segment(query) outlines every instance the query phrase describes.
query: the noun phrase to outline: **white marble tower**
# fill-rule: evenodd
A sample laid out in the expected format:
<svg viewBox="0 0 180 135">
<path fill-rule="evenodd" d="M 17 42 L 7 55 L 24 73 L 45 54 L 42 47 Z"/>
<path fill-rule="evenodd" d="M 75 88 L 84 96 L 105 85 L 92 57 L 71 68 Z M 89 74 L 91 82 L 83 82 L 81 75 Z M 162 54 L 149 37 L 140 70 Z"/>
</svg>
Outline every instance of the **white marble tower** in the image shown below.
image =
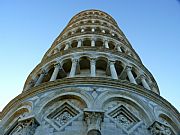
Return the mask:
<svg viewBox="0 0 180 135">
<path fill-rule="evenodd" d="M 98 10 L 87 10 L 79 13 L 73 17 L 65 28 L 53 43 L 49 50 L 45 54 L 41 61 L 29 75 L 25 83 L 22 93 L 12 100 L 3 110 L 0 114 L 0 135 L 176 135 L 180 134 L 180 117 L 179 113 L 170 103 L 160 96 L 160 93 L 156 82 L 152 75 L 144 65 L 139 57 L 113 18 L 106 13 Z"/>
</svg>

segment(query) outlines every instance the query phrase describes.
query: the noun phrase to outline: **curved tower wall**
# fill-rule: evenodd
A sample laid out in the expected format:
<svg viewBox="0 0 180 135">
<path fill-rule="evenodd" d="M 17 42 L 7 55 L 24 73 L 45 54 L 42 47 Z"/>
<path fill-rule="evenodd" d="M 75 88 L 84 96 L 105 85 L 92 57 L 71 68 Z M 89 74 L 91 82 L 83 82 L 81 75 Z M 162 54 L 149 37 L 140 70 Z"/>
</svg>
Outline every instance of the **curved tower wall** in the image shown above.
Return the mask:
<svg viewBox="0 0 180 135">
<path fill-rule="evenodd" d="M 70 21 L 66 27 L 55 40 L 40 62 L 29 75 L 25 83 L 22 93 L 14 99 L 6 106 L 1 114 L 0 133 L 6 135 L 26 134 L 31 135 L 55 135 L 59 134 L 66 135 L 103 135 L 120 134 L 137 135 L 141 134 L 152 135 L 160 134 L 167 135 L 174 135 L 180 133 L 180 123 L 179 112 L 170 104 L 160 96 L 159 90 L 156 82 L 152 75 L 142 63 L 140 58 L 131 45 L 112 17 L 106 13 L 98 10 L 86 10 L 74 16 Z"/>
</svg>

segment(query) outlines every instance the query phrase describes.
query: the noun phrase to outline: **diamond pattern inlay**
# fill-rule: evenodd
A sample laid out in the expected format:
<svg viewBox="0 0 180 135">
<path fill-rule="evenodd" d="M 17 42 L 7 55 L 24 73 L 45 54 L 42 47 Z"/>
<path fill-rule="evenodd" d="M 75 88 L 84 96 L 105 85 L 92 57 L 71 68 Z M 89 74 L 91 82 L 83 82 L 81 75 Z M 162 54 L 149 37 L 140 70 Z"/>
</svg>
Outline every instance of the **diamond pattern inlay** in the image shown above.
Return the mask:
<svg viewBox="0 0 180 135">
<path fill-rule="evenodd" d="M 45 116 L 46 121 L 50 124 L 57 130 L 59 131 L 60 130 L 67 126 L 69 124 L 81 114 L 81 111 L 75 106 L 69 102 L 64 102 L 61 104 L 53 110 L 52 111 L 46 118 Z"/>
<path fill-rule="evenodd" d="M 107 113 L 108 115 L 109 116 L 110 116 L 113 121 L 125 129 L 127 129 L 127 130 L 137 123 L 139 122 L 138 118 L 137 118 L 129 111 L 123 106 L 122 105 L 118 106 L 120 105 L 117 106 L 111 110 Z"/>
<path fill-rule="evenodd" d="M 54 120 L 59 123 L 60 126 L 62 126 L 66 124 L 67 122 L 73 118 L 73 114 L 72 116 L 68 111 L 65 111 L 56 117 L 54 117 Z"/>
<path fill-rule="evenodd" d="M 113 118 L 125 128 L 134 123 L 128 119 L 125 115 L 121 113 L 122 114 L 119 114 Z"/>
</svg>

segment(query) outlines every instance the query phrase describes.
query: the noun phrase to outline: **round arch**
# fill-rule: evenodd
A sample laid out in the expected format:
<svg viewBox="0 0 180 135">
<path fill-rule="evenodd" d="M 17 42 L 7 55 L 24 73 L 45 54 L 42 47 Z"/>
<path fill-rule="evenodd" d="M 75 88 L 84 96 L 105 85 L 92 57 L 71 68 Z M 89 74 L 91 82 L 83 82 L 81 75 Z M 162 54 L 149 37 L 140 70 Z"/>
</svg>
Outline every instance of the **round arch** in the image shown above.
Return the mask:
<svg viewBox="0 0 180 135">
<path fill-rule="evenodd" d="M 104 108 L 105 104 L 109 103 L 107 102 L 116 101 L 122 101 L 127 103 L 128 104 L 132 105 L 140 114 L 141 111 L 141 116 L 143 117 L 143 121 L 148 125 L 150 123 L 152 123 L 152 119 L 153 115 L 150 113 L 147 112 L 151 112 L 147 105 L 146 105 L 136 96 L 131 95 L 131 97 L 127 94 L 126 96 L 125 92 L 122 96 L 122 94 L 112 93 L 111 94 L 108 92 L 106 92 L 104 93 L 98 97 L 98 98 L 95 103 L 96 107 L 102 109 Z"/>
</svg>

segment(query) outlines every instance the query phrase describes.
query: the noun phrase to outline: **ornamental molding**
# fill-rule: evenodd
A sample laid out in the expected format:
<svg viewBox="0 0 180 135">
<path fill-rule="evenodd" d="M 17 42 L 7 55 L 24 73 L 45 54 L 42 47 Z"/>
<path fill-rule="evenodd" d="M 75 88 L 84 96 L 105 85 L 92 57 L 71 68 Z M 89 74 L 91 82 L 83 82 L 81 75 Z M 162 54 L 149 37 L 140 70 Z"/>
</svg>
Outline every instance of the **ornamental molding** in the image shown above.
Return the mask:
<svg viewBox="0 0 180 135">
<path fill-rule="evenodd" d="M 84 109 L 84 119 L 86 122 L 87 126 L 87 130 L 88 134 L 91 132 L 95 131 L 96 132 L 100 132 L 101 128 L 101 123 L 103 122 L 104 116 L 104 112 L 101 110 L 94 110 Z"/>
<path fill-rule="evenodd" d="M 149 76 L 153 83 L 155 83 L 155 87 L 157 88 L 159 94 L 159 90 L 156 82 L 153 76 L 152 75 L 144 65 L 141 64 L 143 63 L 140 63 L 136 60 L 132 58 L 129 56 L 128 56 L 125 54 L 118 52 L 113 51 L 103 48 L 102 49 L 87 47 L 83 47 L 81 48 L 75 48 L 57 53 L 54 55 L 44 60 L 44 61 L 42 60 L 40 64 L 34 68 L 34 69 L 30 74 L 27 79 L 25 85 L 27 85 L 27 83 L 34 72 L 40 70 L 42 66 L 43 67 L 46 64 L 53 61 L 56 58 L 60 56 L 62 57 L 63 54 L 65 56 L 63 57 L 68 57 L 67 54 L 70 53 L 77 53 L 79 50 L 79 52 L 83 52 L 87 50 L 91 51 L 95 51 L 98 50 L 99 52 L 103 52 L 105 54 L 110 54 L 107 52 L 110 52 L 114 54 L 115 55 L 117 55 L 117 58 L 122 56 L 122 57 L 126 58 L 126 59 L 131 61 L 141 69 Z"/>
<path fill-rule="evenodd" d="M 39 125 L 38 121 L 36 120 L 34 116 L 30 116 L 26 117 L 23 117 L 13 122 L 13 123 L 7 130 L 6 128 L 4 132 L 6 133 L 3 135 L 22 135 L 26 134 L 30 135 L 34 135 L 36 129 Z"/>
<path fill-rule="evenodd" d="M 124 132 L 125 131 L 126 133 L 130 133 L 133 132 L 136 128 L 134 127 L 137 127 L 142 124 L 142 121 L 138 120 L 140 119 L 138 118 L 125 107 L 126 106 L 120 105 L 118 105 L 114 107 L 109 110 L 105 113 L 108 118 L 115 123 L 118 128 L 122 128 Z"/>
<path fill-rule="evenodd" d="M 171 128 L 168 126 L 161 123 L 157 121 L 156 121 L 148 128 L 152 135 L 175 135 Z"/>
<path fill-rule="evenodd" d="M 79 108 L 75 106 L 71 103 L 67 101 L 65 101 L 63 102 L 55 108 L 52 110 L 44 117 L 45 121 L 49 123 L 55 130 L 60 131 L 70 124 L 72 121 L 76 120 L 79 116 L 83 114 L 83 113 Z"/>
<path fill-rule="evenodd" d="M 75 77 L 73 78 L 66 78 L 54 81 L 41 84 L 38 86 L 28 90 L 28 91 L 23 92 L 8 103 L 5 107 L 1 113 L 1 119 L 14 107 L 19 105 L 24 100 L 31 97 L 44 92 L 48 90 L 52 90 L 58 88 L 64 87 L 67 86 L 71 86 L 73 87 L 81 85 L 86 86 L 90 86 L 90 85 L 94 86 L 94 84 L 95 84 L 100 87 L 112 88 L 119 89 L 117 88 L 126 89 L 130 92 L 135 93 L 142 96 L 154 101 L 158 104 L 165 107 L 166 108 L 171 110 L 179 121 L 180 121 L 179 113 L 175 107 L 171 105 L 168 101 L 159 95 L 151 91 L 148 91 L 144 88 L 133 84 L 126 81 L 114 80 L 105 78 L 95 77 L 97 78 L 85 77 Z M 87 83 L 88 81 L 88 85 Z"/>
</svg>

